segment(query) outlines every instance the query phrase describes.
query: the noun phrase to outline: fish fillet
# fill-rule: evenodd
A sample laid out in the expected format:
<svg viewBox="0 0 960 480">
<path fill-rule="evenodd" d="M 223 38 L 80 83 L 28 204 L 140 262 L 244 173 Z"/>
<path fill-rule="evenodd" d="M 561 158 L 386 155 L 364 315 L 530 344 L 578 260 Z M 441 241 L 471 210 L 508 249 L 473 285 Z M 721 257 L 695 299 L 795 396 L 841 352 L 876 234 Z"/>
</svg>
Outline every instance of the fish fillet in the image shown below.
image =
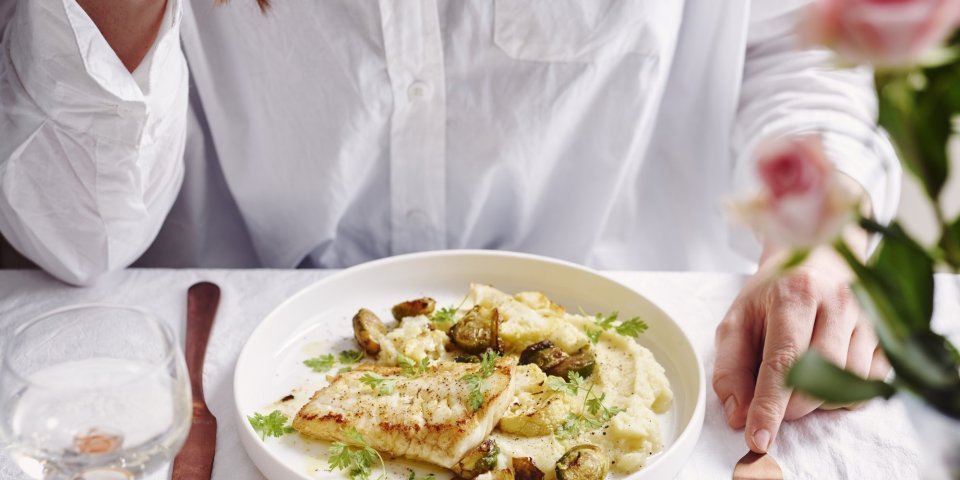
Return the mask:
<svg viewBox="0 0 960 480">
<path fill-rule="evenodd" d="M 334 376 L 329 385 L 316 392 L 308 403 L 300 409 L 292 426 L 303 435 L 324 440 L 350 441 L 344 434 L 345 429 L 352 427 L 365 437 L 368 444 L 383 454 L 429 462 L 447 468 L 453 467 L 464 454 L 487 437 L 506 410 L 513 396 L 515 359 L 499 359 L 492 375 L 484 380 L 484 403 L 474 412 L 469 402 L 470 388 L 462 376 L 479 371 L 480 364 L 440 362 L 430 367 L 429 371 L 413 378 L 401 376 L 401 368 L 372 365 L 360 367 Z M 394 393 L 380 395 L 360 380 L 367 372 L 395 380 Z"/>
</svg>

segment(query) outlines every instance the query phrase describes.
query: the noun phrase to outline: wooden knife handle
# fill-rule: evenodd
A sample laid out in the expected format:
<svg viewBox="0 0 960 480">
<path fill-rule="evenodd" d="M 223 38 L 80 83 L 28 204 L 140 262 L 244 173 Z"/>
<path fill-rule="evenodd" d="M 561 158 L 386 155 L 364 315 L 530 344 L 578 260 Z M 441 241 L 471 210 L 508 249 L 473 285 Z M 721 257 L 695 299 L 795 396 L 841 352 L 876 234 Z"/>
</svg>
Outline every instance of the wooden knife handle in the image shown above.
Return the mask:
<svg viewBox="0 0 960 480">
<path fill-rule="evenodd" d="M 218 286 L 209 282 L 200 282 L 190 287 L 188 291 L 185 358 L 189 375 L 194 405 L 201 404 L 205 406 L 202 382 L 204 378 L 202 374 L 206 350 L 219 303 L 220 297 L 220 290 Z"/>
</svg>

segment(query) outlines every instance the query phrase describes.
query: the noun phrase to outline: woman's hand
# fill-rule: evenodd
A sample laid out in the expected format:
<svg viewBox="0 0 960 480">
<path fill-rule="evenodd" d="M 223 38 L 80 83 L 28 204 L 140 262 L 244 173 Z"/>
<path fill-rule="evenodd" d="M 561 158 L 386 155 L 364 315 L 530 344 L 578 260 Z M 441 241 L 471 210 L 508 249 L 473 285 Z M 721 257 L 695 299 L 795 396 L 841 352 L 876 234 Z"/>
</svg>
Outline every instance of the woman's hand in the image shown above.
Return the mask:
<svg viewBox="0 0 960 480">
<path fill-rule="evenodd" d="M 814 348 L 826 358 L 860 376 L 882 378 L 890 368 L 879 349 L 872 325 L 861 314 L 849 286 L 852 276 L 844 262 L 827 247 L 814 251 L 803 265 L 786 273 L 779 273 L 786 252 L 767 246 L 758 271 L 749 280 L 716 330 L 716 361 L 713 376 L 713 387 L 721 402 L 729 425 L 734 428 L 745 428 L 746 441 L 751 450 L 763 453 L 772 445 L 782 421 L 796 419 L 825 406 L 820 402 L 785 387 L 785 376 L 794 361 L 808 348 Z M 866 235 L 846 240 L 861 251 L 865 251 Z"/>
</svg>

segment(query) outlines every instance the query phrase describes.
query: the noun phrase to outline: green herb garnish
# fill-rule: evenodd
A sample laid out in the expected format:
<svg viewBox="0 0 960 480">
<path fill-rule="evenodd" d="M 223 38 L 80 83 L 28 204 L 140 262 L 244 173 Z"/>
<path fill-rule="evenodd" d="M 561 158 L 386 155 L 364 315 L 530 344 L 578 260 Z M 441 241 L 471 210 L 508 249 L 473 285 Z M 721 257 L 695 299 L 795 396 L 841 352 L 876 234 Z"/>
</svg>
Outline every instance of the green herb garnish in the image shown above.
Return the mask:
<svg viewBox="0 0 960 480">
<path fill-rule="evenodd" d="M 315 372 L 322 373 L 331 369 L 338 361 L 343 367 L 339 369 L 338 373 L 342 373 L 352 370 L 349 366 L 360 362 L 364 357 L 364 353 L 353 350 L 346 350 L 339 352 L 336 358 L 331 354 L 320 355 L 303 361 L 303 364 L 310 368 Z"/>
<path fill-rule="evenodd" d="M 427 372 L 430 363 L 429 358 L 426 357 L 422 358 L 420 362 L 416 362 L 402 354 L 397 356 L 397 362 L 401 369 L 402 374 L 407 377 L 417 377 Z"/>
<path fill-rule="evenodd" d="M 630 337 L 635 337 L 647 330 L 648 325 L 638 317 L 634 317 L 628 320 L 617 323 L 618 317 L 618 312 L 614 312 L 606 316 L 599 314 L 595 315 L 594 325 L 600 329 L 585 329 L 587 335 L 592 344 L 596 344 L 602 332 L 612 328 L 619 334 Z"/>
<path fill-rule="evenodd" d="M 571 438 L 579 435 L 581 430 L 580 415 L 570 412 L 564 421 L 554 432 L 555 436 L 561 439 Z"/>
<path fill-rule="evenodd" d="M 595 396 L 587 400 L 585 404 L 590 414 L 597 418 L 600 422 L 605 423 L 624 410 L 625 409 L 615 406 L 608 407 L 604 403 L 605 397 L 605 393 L 598 397 Z"/>
<path fill-rule="evenodd" d="M 485 389 L 484 380 L 492 375 L 495 369 L 496 361 L 500 356 L 497 352 L 489 350 L 482 355 L 480 365 L 480 369 L 476 372 L 468 374 L 461 378 L 467 382 L 470 390 L 469 399 L 471 408 L 475 411 L 480 409 L 483 404 L 485 397 Z"/>
<path fill-rule="evenodd" d="M 304 360 L 303 364 L 312 369 L 314 372 L 321 373 L 328 371 L 334 366 L 335 362 L 334 356 L 331 354 L 326 354 Z"/>
<path fill-rule="evenodd" d="M 637 337 L 639 334 L 643 333 L 648 329 L 648 325 L 638 317 L 635 317 L 616 326 L 615 329 L 619 334 L 630 337 Z"/>
<path fill-rule="evenodd" d="M 265 416 L 259 413 L 246 417 L 255 431 L 259 433 L 264 441 L 267 436 L 274 437 L 280 437 L 287 433 L 291 433 L 295 430 L 291 427 L 286 425 L 289 418 L 277 409 Z"/>
<path fill-rule="evenodd" d="M 394 393 L 396 379 L 383 377 L 371 373 L 367 373 L 360 378 L 360 382 L 371 387 L 378 395 L 390 395 Z"/>
<path fill-rule="evenodd" d="M 432 323 L 445 326 L 456 323 L 455 316 L 466 301 L 466 295 L 457 307 L 445 307 L 438 310 L 430 317 Z"/>
<path fill-rule="evenodd" d="M 587 391 L 579 413 L 571 412 L 560 426 L 555 429 L 554 434 L 557 438 L 562 439 L 575 437 L 581 433 L 598 429 L 624 410 L 616 406 L 608 406 L 604 403 L 605 399 L 605 393 L 597 396 L 592 392 L 595 384 L 591 384 Z M 569 385 L 570 381 L 564 383 Z"/>
<path fill-rule="evenodd" d="M 606 330 L 612 327 L 618 318 L 619 312 L 615 311 L 614 312 L 605 317 L 601 314 L 597 314 L 594 323 L 599 327 L 604 330 Z"/>
<path fill-rule="evenodd" d="M 364 358 L 364 354 L 361 352 L 353 350 L 343 350 L 338 355 L 338 360 L 340 364 L 345 365 L 349 365 L 356 364 Z"/>
<path fill-rule="evenodd" d="M 559 377 L 553 376 L 549 376 L 547 379 L 547 385 L 549 390 L 556 392 L 565 393 L 576 397 L 585 380 L 576 372 L 571 370 L 568 375 L 568 380 L 565 380 Z"/>
<path fill-rule="evenodd" d="M 365 439 L 355 428 L 351 427 L 342 433 L 350 440 L 346 442 L 339 441 L 332 443 L 329 451 L 330 455 L 328 465 L 331 470 L 346 470 L 351 480 L 368 480 L 372 469 L 378 459 L 383 473 L 377 479 L 386 479 L 386 473 L 384 459 L 376 450 L 369 446 Z"/>
</svg>

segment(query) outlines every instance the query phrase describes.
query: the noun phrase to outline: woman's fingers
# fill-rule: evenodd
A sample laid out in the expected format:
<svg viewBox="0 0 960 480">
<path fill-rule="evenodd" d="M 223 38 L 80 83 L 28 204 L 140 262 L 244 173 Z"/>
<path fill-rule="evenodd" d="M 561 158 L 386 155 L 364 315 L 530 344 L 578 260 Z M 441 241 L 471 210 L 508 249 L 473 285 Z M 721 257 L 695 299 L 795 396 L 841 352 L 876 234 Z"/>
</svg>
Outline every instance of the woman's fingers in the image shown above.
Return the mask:
<svg viewBox="0 0 960 480">
<path fill-rule="evenodd" d="M 833 295 L 828 294 L 821 298 L 811 341 L 810 348 L 815 350 L 827 360 L 845 369 L 851 353 L 850 348 L 859 315 L 853 304 L 855 299 L 847 286 L 840 286 Z M 795 391 L 788 405 L 785 415 L 786 420 L 798 419 L 814 411 L 822 406 L 824 402 Z M 856 359 L 863 364 L 864 370 L 869 368 L 873 346 L 868 350 L 855 353 L 864 357 Z"/>
<path fill-rule="evenodd" d="M 874 360 L 875 353 L 878 347 L 877 339 L 872 326 L 861 322 L 854 330 L 850 339 L 845 368 L 856 375 L 865 378 L 869 377 Z"/>
<path fill-rule="evenodd" d="M 757 360 L 759 356 L 759 338 L 755 333 L 753 327 L 745 321 L 744 311 L 735 304 L 717 328 L 715 340 L 717 355 L 712 378 L 712 385 L 721 403 L 728 424 L 733 428 L 741 428 L 745 425 L 747 409 L 753 397 Z"/>
<path fill-rule="evenodd" d="M 774 440 L 786 412 L 791 395 L 790 389 L 786 388 L 784 381 L 787 372 L 802 352 L 807 349 L 812 335 L 819 303 L 811 277 L 804 275 L 796 275 L 780 280 L 770 293 L 770 303 L 767 310 L 766 327 L 761 365 L 758 371 L 755 393 L 747 417 L 745 438 L 752 451 L 765 453 Z"/>
<path fill-rule="evenodd" d="M 886 358 L 884 352 L 879 347 L 875 347 L 869 372 L 867 376 L 870 379 L 885 380 L 891 369 L 889 362 Z"/>
</svg>

